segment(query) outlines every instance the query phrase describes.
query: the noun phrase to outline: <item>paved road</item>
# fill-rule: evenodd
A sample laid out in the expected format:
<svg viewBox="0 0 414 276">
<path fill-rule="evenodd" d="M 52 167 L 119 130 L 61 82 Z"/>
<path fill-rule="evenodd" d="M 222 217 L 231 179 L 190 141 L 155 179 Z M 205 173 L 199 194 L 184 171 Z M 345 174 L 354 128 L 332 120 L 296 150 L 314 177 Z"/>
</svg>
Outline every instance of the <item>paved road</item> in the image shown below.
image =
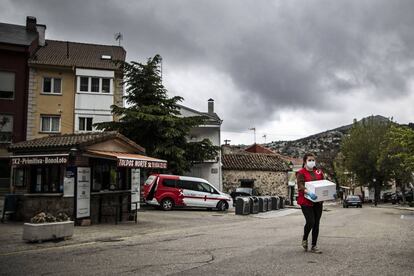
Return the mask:
<svg viewBox="0 0 414 276">
<path fill-rule="evenodd" d="M 175 211 L 171 212 L 149 211 L 141 214 L 141 218 L 157 221 L 152 230 L 146 229 L 144 233 L 140 231 L 140 225 L 128 225 L 134 229 L 125 231 L 125 237 L 70 245 L 57 248 L 45 248 L 14 253 L 0 254 L 0 274 L 9 275 L 37 275 L 41 274 L 78 275 L 110 275 L 114 274 L 137 275 L 413 275 L 414 267 L 414 212 L 385 208 L 365 207 L 361 209 L 345 209 L 334 206 L 327 206 L 328 211 L 323 212 L 319 246 L 324 252 L 320 255 L 302 252 L 300 242 L 304 219 L 299 210 L 290 210 L 259 217 L 242 217 L 231 214 L 197 211 Z"/>
</svg>

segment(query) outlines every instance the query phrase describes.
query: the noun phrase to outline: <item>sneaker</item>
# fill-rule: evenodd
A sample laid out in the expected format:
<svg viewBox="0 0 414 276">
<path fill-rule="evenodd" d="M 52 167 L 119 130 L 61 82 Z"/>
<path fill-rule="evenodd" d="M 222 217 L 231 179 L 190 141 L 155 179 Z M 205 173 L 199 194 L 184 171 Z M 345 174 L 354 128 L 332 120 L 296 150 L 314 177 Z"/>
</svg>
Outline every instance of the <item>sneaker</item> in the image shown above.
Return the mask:
<svg viewBox="0 0 414 276">
<path fill-rule="evenodd" d="M 313 253 L 320 254 L 323 252 L 316 246 L 312 246 L 311 249 L 312 250 L 309 252 Z"/>
<path fill-rule="evenodd" d="M 308 251 L 308 241 L 307 240 L 303 240 L 302 243 L 303 249 L 304 247 L 305 252 Z"/>
</svg>

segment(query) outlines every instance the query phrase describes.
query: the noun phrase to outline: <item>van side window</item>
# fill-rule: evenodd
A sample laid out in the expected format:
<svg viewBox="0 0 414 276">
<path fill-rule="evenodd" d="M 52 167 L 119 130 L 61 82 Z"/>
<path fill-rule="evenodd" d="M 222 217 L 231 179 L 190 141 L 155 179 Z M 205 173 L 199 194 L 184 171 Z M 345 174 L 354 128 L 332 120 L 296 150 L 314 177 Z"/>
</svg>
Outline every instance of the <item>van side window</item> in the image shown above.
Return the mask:
<svg viewBox="0 0 414 276">
<path fill-rule="evenodd" d="M 163 181 L 163 185 L 166 187 L 173 187 L 173 189 L 176 185 L 176 180 L 172 179 L 164 179 Z"/>
<path fill-rule="evenodd" d="M 183 180 L 178 180 L 177 183 L 177 188 L 192 190 L 197 190 L 196 182 L 189 181 Z"/>
</svg>

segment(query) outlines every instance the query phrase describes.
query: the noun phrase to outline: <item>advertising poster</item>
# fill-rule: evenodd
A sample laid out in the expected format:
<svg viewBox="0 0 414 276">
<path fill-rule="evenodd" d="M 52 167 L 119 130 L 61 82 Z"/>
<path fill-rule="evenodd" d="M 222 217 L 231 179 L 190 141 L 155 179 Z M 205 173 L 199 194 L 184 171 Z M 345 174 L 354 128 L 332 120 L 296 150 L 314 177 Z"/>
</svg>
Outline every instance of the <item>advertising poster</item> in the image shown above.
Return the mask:
<svg viewBox="0 0 414 276">
<path fill-rule="evenodd" d="M 67 168 L 65 174 L 63 182 L 63 197 L 74 197 L 75 185 L 75 175 L 74 168 Z"/>
<path fill-rule="evenodd" d="M 140 206 L 139 204 L 140 198 L 140 169 L 131 169 L 131 210 L 135 210 L 136 206 L 139 210 Z M 133 204 L 137 202 L 139 203 L 137 204 Z"/>
<path fill-rule="evenodd" d="M 76 206 L 77 206 L 76 218 L 80 218 L 89 217 L 90 215 L 90 192 L 91 186 L 90 179 L 91 179 L 90 175 L 91 171 L 89 167 L 78 167 L 77 170 L 77 202 Z"/>
</svg>

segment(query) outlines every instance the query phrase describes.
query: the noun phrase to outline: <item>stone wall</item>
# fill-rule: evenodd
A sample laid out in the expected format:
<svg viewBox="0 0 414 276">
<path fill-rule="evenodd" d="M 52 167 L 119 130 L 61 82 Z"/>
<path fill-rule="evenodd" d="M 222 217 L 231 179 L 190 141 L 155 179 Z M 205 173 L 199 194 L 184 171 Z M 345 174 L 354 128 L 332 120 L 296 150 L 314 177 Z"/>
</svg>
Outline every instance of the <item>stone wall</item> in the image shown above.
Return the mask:
<svg viewBox="0 0 414 276">
<path fill-rule="evenodd" d="M 287 172 L 258 171 L 247 171 L 227 170 L 223 170 L 223 191 L 229 193 L 233 191 L 238 187 L 240 187 L 240 179 L 255 179 L 254 184 L 254 188 L 262 195 L 269 195 L 288 196 L 288 176 Z"/>
<path fill-rule="evenodd" d="M 46 212 L 50 213 L 55 216 L 60 212 L 64 212 L 65 213 L 72 218 L 74 213 L 74 197 L 67 197 L 48 195 L 34 195 L 26 196 L 20 195 L 18 202 L 18 211 L 16 215 L 16 220 L 24 221 L 28 222 L 32 217 L 41 212 Z"/>
</svg>

